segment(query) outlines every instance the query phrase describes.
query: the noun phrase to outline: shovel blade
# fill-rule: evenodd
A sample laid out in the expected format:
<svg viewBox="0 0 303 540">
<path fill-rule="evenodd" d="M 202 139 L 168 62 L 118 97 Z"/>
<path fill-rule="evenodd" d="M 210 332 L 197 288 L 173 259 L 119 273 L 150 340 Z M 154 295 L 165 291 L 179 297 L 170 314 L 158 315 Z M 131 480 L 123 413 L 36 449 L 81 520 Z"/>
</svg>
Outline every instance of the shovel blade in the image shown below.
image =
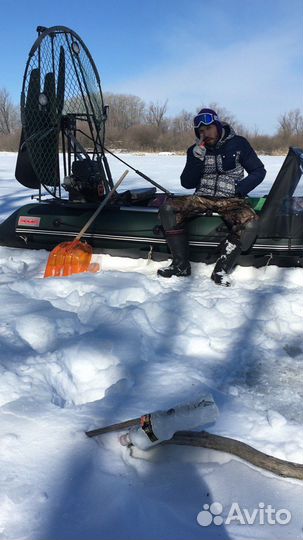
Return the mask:
<svg viewBox="0 0 303 540">
<path fill-rule="evenodd" d="M 78 241 L 72 242 L 64 242 L 55 247 L 50 254 L 48 259 L 45 272 L 43 277 L 57 277 L 68 276 L 79 273 L 91 271 L 95 272 L 99 270 L 99 266 L 97 267 L 95 263 L 91 263 L 91 260 L 93 251 L 91 245 Z"/>
</svg>

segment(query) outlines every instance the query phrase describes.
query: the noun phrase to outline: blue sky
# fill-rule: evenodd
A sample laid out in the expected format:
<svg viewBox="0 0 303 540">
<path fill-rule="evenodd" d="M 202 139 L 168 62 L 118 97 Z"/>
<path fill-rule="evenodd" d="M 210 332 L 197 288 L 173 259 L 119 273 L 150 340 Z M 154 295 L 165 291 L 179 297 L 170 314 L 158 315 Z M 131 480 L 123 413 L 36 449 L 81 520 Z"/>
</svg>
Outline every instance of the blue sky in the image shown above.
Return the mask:
<svg viewBox="0 0 303 540">
<path fill-rule="evenodd" d="M 168 100 L 168 113 L 173 116 L 184 109 L 195 113 L 196 109 L 214 102 L 227 109 L 243 124 L 262 133 L 271 134 L 276 130 L 278 118 L 281 114 L 295 108 L 303 108 L 303 0 L 179 0 L 106 0 L 81 0 L 34 0 L 18 1 L 0 0 L 1 10 L 0 33 L 0 86 L 8 89 L 14 102 L 18 103 L 25 64 L 29 50 L 35 39 L 37 25 L 51 26 L 60 25 L 68 26 L 80 35 L 90 50 L 100 73 L 103 91 L 138 95 L 147 102 Z"/>
</svg>

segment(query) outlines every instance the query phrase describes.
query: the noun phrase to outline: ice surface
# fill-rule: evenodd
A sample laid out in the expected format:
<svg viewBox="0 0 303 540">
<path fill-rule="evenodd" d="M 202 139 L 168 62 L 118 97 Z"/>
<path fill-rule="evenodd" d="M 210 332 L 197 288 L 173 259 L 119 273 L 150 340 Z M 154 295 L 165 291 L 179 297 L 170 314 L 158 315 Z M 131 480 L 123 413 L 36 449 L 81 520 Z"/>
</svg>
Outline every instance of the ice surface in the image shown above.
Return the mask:
<svg viewBox="0 0 303 540">
<path fill-rule="evenodd" d="M 161 263 L 98 255 L 93 256 L 103 265 L 100 273 L 44 280 L 43 275 L 48 255 L 46 251 L 33 251 L 0 247 L 0 472 L 0 540 L 39 539 L 175 539 L 244 538 L 255 539 L 302 538 L 302 483 L 265 473 L 227 455 L 195 448 L 159 448 L 140 455 L 120 446 L 117 432 L 94 439 L 85 438 L 84 431 L 192 400 L 194 395 L 211 392 L 221 412 L 217 422 L 207 427 L 210 431 L 244 441 L 269 454 L 303 464 L 303 423 L 302 269 L 269 267 L 259 269 L 238 267 L 233 274 L 233 286 L 227 289 L 218 287 L 209 280 L 213 267 L 193 263 L 193 276 L 188 279 L 159 280 L 155 274 Z M 204 506 L 214 502 L 222 504 L 224 518 L 232 502 L 252 510 L 262 503 L 292 512 L 292 520 L 286 525 L 198 525 L 197 516 Z M 171 190 L 182 192 L 178 181 L 185 157 L 163 155 L 125 156 L 134 166 Z M 16 154 L 2 153 L 0 157 L 0 220 L 30 200 L 31 192 L 13 181 Z M 285 158 L 264 156 L 263 160 L 268 171 L 266 181 L 258 187 L 258 194 L 267 192 Z M 131 172 L 123 187 L 142 187 L 145 183 Z M 125 167 L 109 159 L 116 179 Z"/>
</svg>

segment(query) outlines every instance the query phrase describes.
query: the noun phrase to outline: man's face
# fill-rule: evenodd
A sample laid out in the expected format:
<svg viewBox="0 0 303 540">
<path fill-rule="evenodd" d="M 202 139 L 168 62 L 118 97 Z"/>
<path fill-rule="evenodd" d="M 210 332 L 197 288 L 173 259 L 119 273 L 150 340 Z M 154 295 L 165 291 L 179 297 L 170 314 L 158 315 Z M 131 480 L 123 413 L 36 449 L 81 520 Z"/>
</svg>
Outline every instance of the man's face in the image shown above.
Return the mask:
<svg viewBox="0 0 303 540">
<path fill-rule="evenodd" d="M 212 124 L 208 126 L 204 126 L 202 125 L 199 129 L 201 142 L 202 140 L 206 145 L 210 145 L 211 146 L 216 144 L 218 140 L 218 133 L 217 128 L 215 124 Z"/>
</svg>

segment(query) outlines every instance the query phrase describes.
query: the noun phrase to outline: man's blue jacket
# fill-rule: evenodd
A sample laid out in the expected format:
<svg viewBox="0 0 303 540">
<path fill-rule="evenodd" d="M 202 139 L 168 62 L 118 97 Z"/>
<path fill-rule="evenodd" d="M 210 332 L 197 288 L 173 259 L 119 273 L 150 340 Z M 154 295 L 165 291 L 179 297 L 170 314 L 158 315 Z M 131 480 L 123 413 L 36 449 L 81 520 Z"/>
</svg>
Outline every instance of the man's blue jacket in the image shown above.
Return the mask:
<svg viewBox="0 0 303 540">
<path fill-rule="evenodd" d="M 181 175 L 181 183 L 183 187 L 190 189 L 196 188 L 196 195 L 214 197 L 244 197 L 258 185 L 262 182 L 266 174 L 264 166 L 249 143 L 244 137 L 236 135 L 232 128 L 227 124 L 223 124 L 223 132 L 221 138 L 215 146 L 207 146 L 202 151 L 198 144 L 191 146 L 187 151 L 187 161 L 184 169 Z M 244 178 L 244 170 L 249 174 Z"/>
</svg>

